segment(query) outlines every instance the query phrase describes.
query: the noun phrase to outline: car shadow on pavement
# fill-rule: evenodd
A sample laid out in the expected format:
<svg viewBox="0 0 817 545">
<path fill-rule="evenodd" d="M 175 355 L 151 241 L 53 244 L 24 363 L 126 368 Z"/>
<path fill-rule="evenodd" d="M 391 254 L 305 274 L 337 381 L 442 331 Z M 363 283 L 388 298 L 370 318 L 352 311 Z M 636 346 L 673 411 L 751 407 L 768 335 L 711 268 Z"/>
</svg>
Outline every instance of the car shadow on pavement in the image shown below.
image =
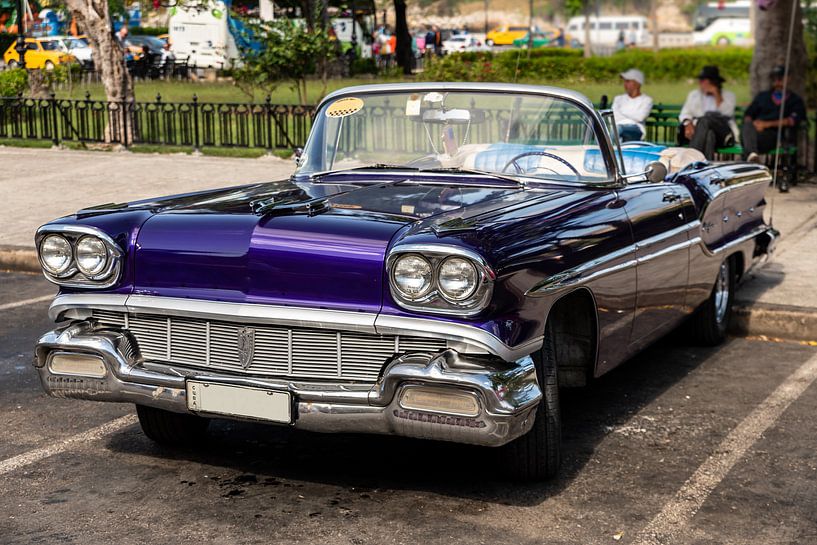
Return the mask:
<svg viewBox="0 0 817 545">
<path fill-rule="evenodd" d="M 368 489 L 413 490 L 494 503 L 520 506 L 537 505 L 569 486 L 590 460 L 596 448 L 612 429 L 623 424 L 653 400 L 678 382 L 718 350 L 694 348 L 685 344 L 684 335 L 680 332 L 672 334 L 636 357 L 583 389 L 565 390 L 562 396 L 563 426 L 563 464 L 559 476 L 548 482 L 531 484 L 510 482 L 503 476 L 497 449 L 385 436 L 341 434 L 319 434 L 259 424 L 230 421 L 214 421 L 206 443 L 196 448 L 174 449 L 156 445 L 139 433 L 125 430 L 110 437 L 107 447 L 113 451 L 215 466 L 242 474 L 228 480 L 231 485 L 249 486 L 277 480 L 290 480 L 364 490 Z"/>
</svg>

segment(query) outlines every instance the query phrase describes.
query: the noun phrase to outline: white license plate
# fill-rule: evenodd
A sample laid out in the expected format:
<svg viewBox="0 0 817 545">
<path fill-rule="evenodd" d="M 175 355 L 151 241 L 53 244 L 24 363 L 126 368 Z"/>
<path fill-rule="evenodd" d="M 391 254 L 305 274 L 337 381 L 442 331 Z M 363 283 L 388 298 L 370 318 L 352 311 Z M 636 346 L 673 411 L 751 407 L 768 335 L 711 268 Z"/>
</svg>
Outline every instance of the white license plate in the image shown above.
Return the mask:
<svg viewBox="0 0 817 545">
<path fill-rule="evenodd" d="M 282 423 L 291 423 L 291 396 L 289 392 L 277 391 L 253 387 L 230 385 L 188 380 L 186 386 L 188 407 L 191 411 L 257 419 Z"/>
</svg>

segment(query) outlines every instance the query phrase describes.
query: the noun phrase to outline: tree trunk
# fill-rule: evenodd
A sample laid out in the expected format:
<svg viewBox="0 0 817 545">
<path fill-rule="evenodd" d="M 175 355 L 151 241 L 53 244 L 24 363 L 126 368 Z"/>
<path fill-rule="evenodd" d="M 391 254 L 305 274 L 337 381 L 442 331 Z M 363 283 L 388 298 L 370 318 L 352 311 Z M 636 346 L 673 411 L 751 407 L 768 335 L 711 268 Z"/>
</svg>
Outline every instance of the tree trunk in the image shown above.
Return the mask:
<svg viewBox="0 0 817 545">
<path fill-rule="evenodd" d="M 132 81 L 125 62 L 124 53 L 118 41 L 115 37 L 109 12 L 107 0 L 66 0 L 66 4 L 73 18 L 86 33 L 91 47 L 95 68 L 99 73 L 108 101 L 115 102 L 133 99 L 134 95 Z"/>
<path fill-rule="evenodd" d="M 789 70 L 789 88 L 800 96 L 805 97 L 806 80 L 805 79 L 808 63 L 803 33 L 802 11 L 798 0 L 778 0 L 769 10 L 757 10 L 755 34 L 755 45 L 750 72 L 750 83 L 752 96 L 770 87 L 770 73 L 774 66 L 785 64 L 792 8 L 796 9 Z"/>
<path fill-rule="evenodd" d="M 132 142 L 133 126 L 133 119 L 124 103 L 130 103 L 134 98 L 132 79 L 127 69 L 123 50 L 114 34 L 107 0 L 66 0 L 66 4 L 73 18 L 85 32 L 91 47 L 95 68 L 100 76 L 108 101 L 117 105 L 109 105 L 109 117 L 106 129 L 106 141 L 127 145 Z"/>
<path fill-rule="evenodd" d="M 395 18 L 396 50 L 396 58 L 398 65 L 403 69 L 403 74 L 408 75 L 412 75 L 412 57 L 411 36 L 409 32 L 406 15 L 406 4 L 405 0 L 394 0 Z"/>
<path fill-rule="evenodd" d="M 584 57 L 589 59 L 592 55 L 591 36 L 590 24 L 591 26 L 590 17 L 590 9 L 589 0 L 586 0 L 584 8 Z"/>
</svg>

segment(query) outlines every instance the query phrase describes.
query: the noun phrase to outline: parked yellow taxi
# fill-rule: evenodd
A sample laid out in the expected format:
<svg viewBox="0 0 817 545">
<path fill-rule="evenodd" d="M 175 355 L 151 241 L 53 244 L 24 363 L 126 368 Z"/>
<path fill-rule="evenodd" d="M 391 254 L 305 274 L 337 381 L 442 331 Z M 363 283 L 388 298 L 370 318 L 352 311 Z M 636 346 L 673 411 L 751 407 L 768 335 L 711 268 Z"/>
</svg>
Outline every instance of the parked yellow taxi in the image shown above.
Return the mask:
<svg viewBox="0 0 817 545">
<path fill-rule="evenodd" d="M 486 44 L 491 45 L 512 45 L 514 41 L 527 35 L 529 28 L 528 26 L 509 26 L 505 25 L 496 28 L 490 31 L 486 35 Z"/>
<path fill-rule="evenodd" d="M 26 43 L 27 49 L 25 55 L 26 67 L 32 69 L 43 69 L 50 70 L 59 64 L 75 62 L 76 58 L 71 54 L 64 51 L 61 41 L 49 38 L 27 38 Z M 19 66 L 19 56 L 15 48 L 17 42 L 13 42 L 6 51 L 3 57 L 4 61 L 9 67 L 13 68 Z"/>
</svg>

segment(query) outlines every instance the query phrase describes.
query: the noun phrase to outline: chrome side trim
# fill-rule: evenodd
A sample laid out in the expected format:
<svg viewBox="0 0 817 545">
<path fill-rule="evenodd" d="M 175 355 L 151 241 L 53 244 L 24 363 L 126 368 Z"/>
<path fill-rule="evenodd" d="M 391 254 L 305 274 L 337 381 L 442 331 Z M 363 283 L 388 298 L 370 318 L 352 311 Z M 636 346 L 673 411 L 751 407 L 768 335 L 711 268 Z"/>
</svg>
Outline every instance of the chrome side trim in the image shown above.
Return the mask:
<svg viewBox="0 0 817 545">
<path fill-rule="evenodd" d="M 406 335 L 416 337 L 432 337 L 461 342 L 486 351 L 507 361 L 515 361 L 539 349 L 542 345 L 542 336 L 511 348 L 489 332 L 475 326 L 434 319 L 387 315 L 373 313 L 340 311 L 246 303 L 233 303 L 141 295 L 93 294 L 67 294 L 59 296 L 52 304 L 48 315 L 56 322 L 66 316 L 74 318 L 87 318 L 90 314 L 69 316 L 74 309 L 85 310 L 95 309 L 135 313 L 145 313 L 165 315 L 180 315 L 235 322 L 251 322 L 320 329 L 343 330 L 380 334 Z"/>
<path fill-rule="evenodd" d="M 701 248 L 704 254 L 711 257 L 716 256 L 735 247 L 771 230 L 771 228 L 767 225 L 760 225 L 752 231 L 725 244 L 711 251 L 701 240 Z"/>
<path fill-rule="evenodd" d="M 676 251 L 699 246 L 704 254 L 710 257 L 714 257 L 771 230 L 767 225 L 759 226 L 749 233 L 733 240 L 714 250 L 710 250 L 705 244 L 700 236 L 695 235 L 688 240 L 661 249 L 626 261 L 605 267 L 604 266 L 628 255 L 635 254 L 639 251 L 682 233 L 701 228 L 701 221 L 696 220 L 682 226 L 632 245 L 627 246 L 608 255 L 586 263 L 537 283 L 526 292 L 526 296 L 537 297 L 546 296 L 565 288 L 581 285 L 613 273 L 619 272 Z"/>
</svg>

